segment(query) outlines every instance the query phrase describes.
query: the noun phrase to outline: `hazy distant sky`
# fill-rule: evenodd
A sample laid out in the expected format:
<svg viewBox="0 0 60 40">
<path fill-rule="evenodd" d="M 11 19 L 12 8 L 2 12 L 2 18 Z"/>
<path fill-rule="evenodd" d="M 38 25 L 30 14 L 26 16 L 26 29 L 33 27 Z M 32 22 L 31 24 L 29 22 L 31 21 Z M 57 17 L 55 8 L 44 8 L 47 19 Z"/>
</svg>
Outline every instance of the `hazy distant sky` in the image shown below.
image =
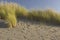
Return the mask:
<svg viewBox="0 0 60 40">
<path fill-rule="evenodd" d="M 1 1 L 14 2 L 19 3 L 21 5 L 29 9 L 33 8 L 37 9 L 41 9 L 52 8 L 58 11 L 60 11 L 60 0 L 0 0 L 1 3 Z"/>
</svg>

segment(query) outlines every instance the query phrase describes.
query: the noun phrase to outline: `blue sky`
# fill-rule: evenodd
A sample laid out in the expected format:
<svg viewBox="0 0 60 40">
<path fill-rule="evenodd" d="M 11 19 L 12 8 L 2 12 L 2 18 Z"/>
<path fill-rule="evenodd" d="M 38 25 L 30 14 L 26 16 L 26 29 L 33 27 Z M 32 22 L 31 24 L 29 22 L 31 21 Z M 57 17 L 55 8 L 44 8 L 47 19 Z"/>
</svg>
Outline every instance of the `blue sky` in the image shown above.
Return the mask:
<svg viewBox="0 0 60 40">
<path fill-rule="evenodd" d="M 60 0 L 0 0 L 0 2 L 3 1 L 11 2 L 15 2 L 27 8 L 28 9 L 33 9 L 31 8 L 40 9 L 52 8 L 58 11 L 60 11 Z"/>
</svg>

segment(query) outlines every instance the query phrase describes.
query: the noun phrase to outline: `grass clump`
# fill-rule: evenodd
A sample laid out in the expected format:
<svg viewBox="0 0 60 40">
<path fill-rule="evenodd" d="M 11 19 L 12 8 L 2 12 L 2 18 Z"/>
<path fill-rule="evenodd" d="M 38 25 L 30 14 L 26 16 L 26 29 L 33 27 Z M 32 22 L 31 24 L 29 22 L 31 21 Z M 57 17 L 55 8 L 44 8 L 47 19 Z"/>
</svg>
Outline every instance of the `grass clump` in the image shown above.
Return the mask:
<svg viewBox="0 0 60 40">
<path fill-rule="evenodd" d="M 6 20 L 9 24 L 8 23 L 9 27 L 15 27 L 17 22 L 16 16 L 15 13 L 15 9 L 13 5 L 11 4 L 2 4 L 4 3 L 0 4 L 0 15 L 1 19 Z"/>
<path fill-rule="evenodd" d="M 19 5 L 15 3 L 0 3 L 0 18 L 7 21 L 9 23 L 9 27 L 15 27 L 17 23 L 17 18 L 21 16 L 26 16 L 27 15 L 27 11 L 24 9 L 26 8 L 24 8 Z"/>
<path fill-rule="evenodd" d="M 24 17 L 30 20 L 32 20 L 44 22 L 49 22 L 53 23 L 51 22 L 58 24 L 60 24 L 60 14 L 59 14 L 56 12 L 50 9 L 46 10 L 35 10 L 29 11 L 25 8 L 17 4 L 13 3 L 1 3 L 0 6 L 0 18 L 7 21 L 9 23 L 9 27 L 15 27 L 17 23 L 17 19 L 18 21 L 17 17 L 18 18 Z"/>
<path fill-rule="evenodd" d="M 15 15 L 16 13 L 17 18 L 23 17 L 23 16 L 27 17 L 28 13 L 28 10 L 21 6 L 20 5 L 17 9 L 16 7 Z"/>
<path fill-rule="evenodd" d="M 49 9 L 47 10 L 39 10 L 41 11 L 37 10 L 38 11 L 32 10 L 34 11 L 29 12 L 28 19 L 36 20 L 42 22 L 48 22 L 53 23 L 60 24 L 60 14 L 59 14 L 53 10 Z"/>
</svg>

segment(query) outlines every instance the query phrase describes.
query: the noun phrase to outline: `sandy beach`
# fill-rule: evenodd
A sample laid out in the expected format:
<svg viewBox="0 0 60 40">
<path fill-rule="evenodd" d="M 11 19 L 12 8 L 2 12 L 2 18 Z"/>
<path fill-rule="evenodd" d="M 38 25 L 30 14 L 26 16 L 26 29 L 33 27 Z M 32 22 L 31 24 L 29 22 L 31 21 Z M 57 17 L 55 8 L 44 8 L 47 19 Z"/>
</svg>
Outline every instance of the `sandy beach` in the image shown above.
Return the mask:
<svg viewBox="0 0 60 40">
<path fill-rule="evenodd" d="M 54 0 L 0 0 L 0 40 L 60 40 L 60 1 L 56 0 L 52 1 Z"/>
<path fill-rule="evenodd" d="M 39 23 L 35 23 L 35 25 L 32 21 L 31 23 L 27 21 L 22 22 L 24 21 L 19 21 L 16 27 L 14 28 L 9 28 L 11 29 L 7 28 L 0 28 L 0 40 L 60 40 L 60 26 L 47 25 L 45 24 Z"/>
</svg>

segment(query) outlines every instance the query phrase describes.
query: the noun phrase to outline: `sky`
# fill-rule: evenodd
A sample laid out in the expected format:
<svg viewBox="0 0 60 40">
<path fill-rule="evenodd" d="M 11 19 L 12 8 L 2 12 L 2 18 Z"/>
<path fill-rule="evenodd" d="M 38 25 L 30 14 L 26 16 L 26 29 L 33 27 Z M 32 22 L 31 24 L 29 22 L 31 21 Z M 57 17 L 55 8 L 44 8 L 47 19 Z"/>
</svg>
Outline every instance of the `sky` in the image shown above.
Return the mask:
<svg viewBox="0 0 60 40">
<path fill-rule="evenodd" d="M 50 8 L 54 9 L 58 11 L 60 11 L 60 0 L 0 0 L 0 2 L 3 1 L 11 2 L 15 2 L 27 8 L 28 9 L 33 9 L 31 8 L 36 9 L 45 9 Z"/>
</svg>

